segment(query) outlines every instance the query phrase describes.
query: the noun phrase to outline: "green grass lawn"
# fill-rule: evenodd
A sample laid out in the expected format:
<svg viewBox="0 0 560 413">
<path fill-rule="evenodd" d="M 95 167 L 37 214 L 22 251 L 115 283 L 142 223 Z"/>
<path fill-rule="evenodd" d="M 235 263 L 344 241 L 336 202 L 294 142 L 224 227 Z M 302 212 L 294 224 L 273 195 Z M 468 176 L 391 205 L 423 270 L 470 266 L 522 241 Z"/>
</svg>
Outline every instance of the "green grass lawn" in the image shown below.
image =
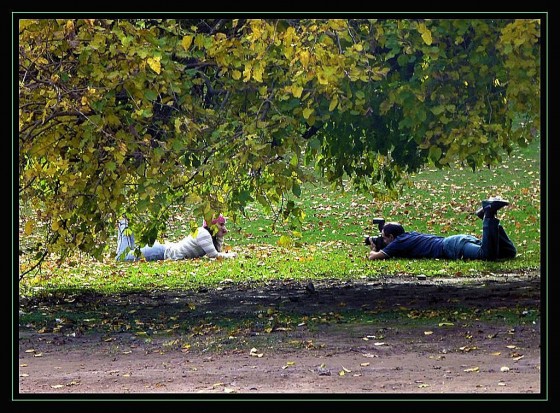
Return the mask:
<svg viewBox="0 0 560 413">
<path fill-rule="evenodd" d="M 304 185 L 300 202 L 306 213 L 306 219 L 301 229 L 293 233 L 286 224 L 276 221 L 276 231 L 272 230 L 275 220 L 273 214 L 265 214 L 258 205 L 250 205 L 243 220 L 227 223 L 230 231 L 226 244 L 239 254 L 236 260 L 211 260 L 207 259 L 153 262 L 117 263 L 108 255 L 103 263 L 81 256 L 66 260 L 62 265 L 46 261 L 41 272 L 34 276 L 28 275 L 19 285 L 20 295 L 30 295 L 71 291 L 94 290 L 104 293 L 140 290 L 187 289 L 218 285 L 223 282 L 262 283 L 269 280 L 360 279 L 389 275 L 463 276 L 536 270 L 541 267 L 541 166 L 540 139 L 525 148 L 519 148 L 498 167 L 474 172 L 467 168 L 440 170 L 426 169 L 412 177 L 412 185 L 395 201 L 376 202 L 368 196 L 357 194 L 350 190 L 339 192 L 318 183 Z M 443 236 L 464 233 L 481 236 L 482 223 L 473 213 L 480 205 L 480 201 L 496 194 L 510 201 L 510 205 L 499 212 L 498 217 L 519 251 L 517 259 L 500 262 L 398 259 L 371 261 L 366 259 L 369 248 L 363 245 L 364 235 L 377 235 L 378 229 L 370 223 L 373 217 L 383 217 L 388 221 L 400 221 L 408 231 L 427 232 Z M 175 240 L 189 234 L 189 220 L 197 219 L 186 213 L 170 221 L 167 239 Z M 290 242 L 279 242 L 282 236 Z M 112 244 L 108 250 L 115 251 Z"/>
</svg>

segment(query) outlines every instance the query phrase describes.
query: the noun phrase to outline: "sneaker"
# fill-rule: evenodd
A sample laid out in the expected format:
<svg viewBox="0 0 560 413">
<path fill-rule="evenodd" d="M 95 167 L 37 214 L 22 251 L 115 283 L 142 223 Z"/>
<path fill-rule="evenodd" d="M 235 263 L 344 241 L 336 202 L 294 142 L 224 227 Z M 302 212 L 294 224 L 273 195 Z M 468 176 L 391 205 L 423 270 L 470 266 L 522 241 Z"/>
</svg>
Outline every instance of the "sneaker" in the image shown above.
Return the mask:
<svg viewBox="0 0 560 413">
<path fill-rule="evenodd" d="M 497 211 L 505 206 L 509 205 L 509 202 L 499 197 L 493 197 L 482 201 L 482 207 L 474 213 L 481 219 L 485 218 L 484 217 L 485 211 L 488 210 L 490 214 L 494 215 Z"/>
</svg>

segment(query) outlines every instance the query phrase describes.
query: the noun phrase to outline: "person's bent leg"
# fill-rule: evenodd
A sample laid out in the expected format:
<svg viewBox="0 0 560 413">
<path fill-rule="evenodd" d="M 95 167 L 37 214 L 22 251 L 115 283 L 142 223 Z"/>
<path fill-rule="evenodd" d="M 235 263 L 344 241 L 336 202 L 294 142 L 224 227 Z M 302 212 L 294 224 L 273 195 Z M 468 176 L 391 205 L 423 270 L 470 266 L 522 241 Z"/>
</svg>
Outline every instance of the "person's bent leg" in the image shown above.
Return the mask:
<svg viewBox="0 0 560 413">
<path fill-rule="evenodd" d="M 499 246 L 497 256 L 497 258 L 515 258 L 517 252 L 516 248 L 513 243 L 507 235 L 503 227 L 500 225 L 498 226 L 499 238 Z"/>
<path fill-rule="evenodd" d="M 483 229 L 482 242 L 481 247 L 482 253 L 480 258 L 486 260 L 495 260 L 498 258 L 499 244 L 499 220 L 493 216 L 485 216 L 483 220 Z"/>
<path fill-rule="evenodd" d="M 130 261 L 135 259 L 132 255 L 131 259 L 127 256 L 123 258 L 121 257 L 127 248 L 133 250 L 135 247 L 135 243 L 134 236 L 128 228 L 128 221 L 125 217 L 118 222 L 117 244 L 116 255 L 117 260 L 121 260 Z"/>
</svg>

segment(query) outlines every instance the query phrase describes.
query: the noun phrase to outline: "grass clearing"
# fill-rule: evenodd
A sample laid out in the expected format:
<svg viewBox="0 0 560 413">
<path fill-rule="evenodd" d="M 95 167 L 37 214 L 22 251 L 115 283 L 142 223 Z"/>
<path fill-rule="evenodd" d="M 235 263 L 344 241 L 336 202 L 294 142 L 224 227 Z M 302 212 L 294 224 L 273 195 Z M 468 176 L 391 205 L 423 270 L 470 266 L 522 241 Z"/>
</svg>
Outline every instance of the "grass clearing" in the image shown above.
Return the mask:
<svg viewBox="0 0 560 413">
<path fill-rule="evenodd" d="M 343 280 L 376 278 L 381 275 L 463 276 L 536 270 L 541 267 L 541 220 L 540 141 L 536 140 L 526 148 L 519 148 L 498 167 L 474 172 L 467 168 L 445 170 L 425 169 L 413 177 L 411 186 L 396 201 L 377 203 L 365 196 L 351 191 L 337 192 L 318 184 L 304 184 L 301 201 L 307 219 L 297 234 L 291 231 L 287 224 L 277 223 L 277 231 L 272 231 L 275 217 L 265 213 L 256 205 L 248 206 L 246 220 L 228 223 L 230 231 L 226 243 L 239 253 L 236 260 L 196 260 L 124 263 L 116 262 L 108 255 L 102 263 L 83 256 L 77 256 L 59 265 L 52 261 L 47 261 L 39 275 L 26 277 L 19 284 L 20 296 L 71 294 L 90 291 L 106 294 L 140 291 L 180 290 L 219 286 L 226 283 L 262 284 L 272 280 L 303 281 L 329 279 Z M 473 213 L 484 199 L 496 195 L 510 200 L 511 204 L 498 213 L 502 223 L 519 252 L 517 259 L 500 262 L 396 259 L 380 261 L 367 261 L 368 248 L 362 244 L 364 235 L 377 235 L 377 229 L 371 223 L 372 217 L 383 217 L 388 221 L 400 221 L 407 230 L 446 235 L 461 233 L 481 235 L 481 222 Z M 170 222 L 167 239 L 174 240 L 188 233 L 189 216 L 186 212 Z M 281 235 L 288 235 L 293 242 L 287 246 L 278 246 Z"/>
</svg>

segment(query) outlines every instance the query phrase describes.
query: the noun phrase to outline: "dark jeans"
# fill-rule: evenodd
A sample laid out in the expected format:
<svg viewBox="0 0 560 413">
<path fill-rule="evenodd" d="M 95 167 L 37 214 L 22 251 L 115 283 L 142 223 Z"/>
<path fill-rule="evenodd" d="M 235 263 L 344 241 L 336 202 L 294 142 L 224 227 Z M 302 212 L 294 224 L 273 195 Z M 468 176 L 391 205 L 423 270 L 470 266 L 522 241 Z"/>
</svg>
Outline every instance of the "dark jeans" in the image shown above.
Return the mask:
<svg viewBox="0 0 560 413">
<path fill-rule="evenodd" d="M 483 234 L 482 241 L 471 235 L 458 235 L 447 237 L 443 240 L 444 246 L 444 251 L 447 257 L 453 259 L 476 259 L 492 261 L 500 259 L 513 258 L 516 256 L 517 252 L 515 247 L 500 224 L 497 218 L 485 218 L 483 220 Z"/>
</svg>

